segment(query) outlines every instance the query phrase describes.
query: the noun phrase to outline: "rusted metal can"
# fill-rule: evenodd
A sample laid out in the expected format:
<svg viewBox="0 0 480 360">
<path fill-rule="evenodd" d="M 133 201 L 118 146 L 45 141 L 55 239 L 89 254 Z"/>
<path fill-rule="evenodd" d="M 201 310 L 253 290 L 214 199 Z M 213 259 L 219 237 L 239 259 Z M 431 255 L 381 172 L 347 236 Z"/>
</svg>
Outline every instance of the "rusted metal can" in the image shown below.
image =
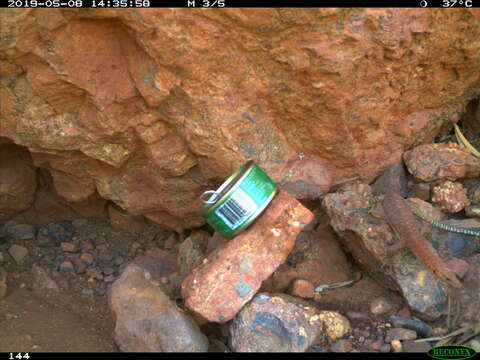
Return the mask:
<svg viewBox="0 0 480 360">
<path fill-rule="evenodd" d="M 204 192 L 200 197 L 204 204 L 203 215 L 207 222 L 224 237 L 232 237 L 248 227 L 265 209 L 274 197 L 277 191 L 277 186 L 268 176 L 265 172 L 252 161 L 249 161 L 234 173 L 216 190 L 209 190 Z"/>
</svg>

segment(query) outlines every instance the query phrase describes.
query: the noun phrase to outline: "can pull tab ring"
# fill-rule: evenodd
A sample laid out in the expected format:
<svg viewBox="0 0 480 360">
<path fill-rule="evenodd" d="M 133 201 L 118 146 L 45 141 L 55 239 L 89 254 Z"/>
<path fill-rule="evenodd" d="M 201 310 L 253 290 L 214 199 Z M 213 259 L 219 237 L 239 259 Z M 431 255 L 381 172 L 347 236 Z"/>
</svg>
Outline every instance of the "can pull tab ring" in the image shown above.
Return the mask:
<svg viewBox="0 0 480 360">
<path fill-rule="evenodd" d="M 219 197 L 219 193 L 218 193 L 214 190 L 208 190 L 204 192 L 203 192 L 200 198 L 203 203 L 208 205 L 216 203 Z M 212 195 L 207 199 L 205 199 L 206 194 L 207 195 Z"/>
</svg>

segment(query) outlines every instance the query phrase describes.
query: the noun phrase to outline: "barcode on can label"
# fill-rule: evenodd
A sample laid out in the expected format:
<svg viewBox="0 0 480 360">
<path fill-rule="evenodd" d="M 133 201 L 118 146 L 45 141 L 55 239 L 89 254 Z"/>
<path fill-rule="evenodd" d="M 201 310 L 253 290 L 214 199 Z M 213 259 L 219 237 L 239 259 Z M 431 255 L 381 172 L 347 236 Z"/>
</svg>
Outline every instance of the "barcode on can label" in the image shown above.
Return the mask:
<svg viewBox="0 0 480 360">
<path fill-rule="evenodd" d="M 240 188 L 238 188 L 225 203 L 220 206 L 215 212 L 216 215 L 219 216 L 230 229 L 234 229 L 238 226 L 243 223 L 245 219 L 249 218 L 257 209 L 256 203 Z"/>
</svg>

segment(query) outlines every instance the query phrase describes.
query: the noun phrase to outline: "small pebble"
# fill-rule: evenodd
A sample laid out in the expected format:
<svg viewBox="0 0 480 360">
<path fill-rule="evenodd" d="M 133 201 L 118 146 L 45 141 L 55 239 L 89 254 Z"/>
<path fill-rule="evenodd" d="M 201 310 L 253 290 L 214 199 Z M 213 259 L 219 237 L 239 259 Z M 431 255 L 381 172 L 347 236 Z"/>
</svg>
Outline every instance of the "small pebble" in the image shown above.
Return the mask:
<svg viewBox="0 0 480 360">
<path fill-rule="evenodd" d="M 373 300 L 370 306 L 370 310 L 372 314 L 379 315 L 384 314 L 388 312 L 392 309 L 392 305 L 387 299 L 383 297 L 380 297 Z"/>
<path fill-rule="evenodd" d="M 74 267 L 71 261 L 64 261 L 60 264 L 59 269 L 59 271 L 62 272 L 74 272 Z"/>
<path fill-rule="evenodd" d="M 122 256 L 118 256 L 114 258 L 112 262 L 113 262 L 114 265 L 118 266 L 123 264 L 124 262 L 124 260 Z"/>
<path fill-rule="evenodd" d="M 92 295 L 94 294 L 94 290 L 90 288 L 83 288 L 81 291 L 82 294 L 85 295 Z"/>
<path fill-rule="evenodd" d="M 26 247 L 15 244 L 11 246 L 10 247 L 8 251 L 17 264 L 20 264 L 28 254 L 28 250 Z"/>
<path fill-rule="evenodd" d="M 107 276 L 112 274 L 114 273 L 114 269 L 111 267 L 107 267 L 103 269 L 103 274 Z"/>
<path fill-rule="evenodd" d="M 305 279 L 301 279 L 299 278 L 294 280 L 293 280 L 289 290 L 289 293 L 294 296 L 302 297 L 303 298 L 313 298 L 314 294 L 314 285 L 309 281 Z"/>
<path fill-rule="evenodd" d="M 413 340 L 417 339 L 417 335 L 416 331 L 408 329 L 402 328 L 392 328 L 388 330 L 387 331 L 385 339 L 385 340 L 388 344 L 394 340 Z"/>
<path fill-rule="evenodd" d="M 89 251 L 89 250 L 93 250 L 94 248 L 94 246 L 88 241 L 82 241 L 80 247 L 81 245 L 82 250 Z"/>
<path fill-rule="evenodd" d="M 350 352 L 352 349 L 353 348 L 352 343 L 350 340 L 346 339 L 339 339 L 332 344 L 330 350 L 333 352 L 342 352 L 340 353 Z"/>
<path fill-rule="evenodd" d="M 94 268 L 89 268 L 86 270 L 86 274 L 90 277 L 99 280 L 103 280 L 104 276 L 102 274 L 98 269 Z"/>
<path fill-rule="evenodd" d="M 402 308 L 397 312 L 397 314 L 398 316 L 404 318 L 409 318 L 411 317 L 411 313 L 410 309 L 406 306 Z"/>
<path fill-rule="evenodd" d="M 368 314 L 364 312 L 348 311 L 346 314 L 346 316 L 352 321 L 368 320 Z"/>
<path fill-rule="evenodd" d="M 97 246 L 96 245 L 96 250 L 98 250 L 100 252 L 106 252 L 108 250 L 108 246 L 105 244 L 101 244 Z"/>
<path fill-rule="evenodd" d="M 32 225 L 26 224 L 19 224 L 6 228 L 6 234 L 10 237 L 14 239 L 21 240 L 27 240 L 34 239 L 35 237 L 35 229 Z"/>
<path fill-rule="evenodd" d="M 392 351 L 395 352 L 401 352 L 402 350 L 402 343 L 398 340 L 392 340 L 391 345 Z"/>
<path fill-rule="evenodd" d="M 87 253 L 82 253 L 80 256 L 80 260 L 89 265 L 93 263 L 94 259 L 92 255 L 93 254 Z"/>
<path fill-rule="evenodd" d="M 113 282 L 115 280 L 115 276 L 113 275 L 109 275 L 104 278 L 105 282 Z"/>
<path fill-rule="evenodd" d="M 60 246 L 62 251 L 67 252 L 73 253 L 77 251 L 77 246 L 75 243 L 69 242 L 62 242 Z"/>
<path fill-rule="evenodd" d="M 77 274 L 81 274 L 85 273 L 87 266 L 88 265 L 79 259 L 73 259 L 74 267 L 75 267 L 75 271 Z"/>
<path fill-rule="evenodd" d="M 37 244 L 41 247 L 53 246 L 53 242 L 48 235 L 42 234 L 38 234 L 36 238 Z"/>
<path fill-rule="evenodd" d="M 467 217 L 472 218 L 476 218 L 480 217 L 480 205 L 471 205 L 464 208 Z"/>
<path fill-rule="evenodd" d="M 419 336 L 424 337 L 428 337 L 432 336 L 433 332 L 432 328 L 427 324 L 425 322 L 402 317 L 398 316 L 392 316 L 388 319 L 390 319 L 395 327 L 400 327 L 416 331 Z"/>
</svg>

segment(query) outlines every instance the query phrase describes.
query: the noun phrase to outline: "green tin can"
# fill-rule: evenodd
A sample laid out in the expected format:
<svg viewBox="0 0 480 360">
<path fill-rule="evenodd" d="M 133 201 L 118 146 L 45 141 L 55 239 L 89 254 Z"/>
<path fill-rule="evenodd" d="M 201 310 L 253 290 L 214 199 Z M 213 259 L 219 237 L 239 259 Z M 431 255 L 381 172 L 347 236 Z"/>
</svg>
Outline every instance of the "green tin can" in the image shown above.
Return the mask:
<svg viewBox="0 0 480 360">
<path fill-rule="evenodd" d="M 277 191 L 277 186 L 253 161 L 249 161 L 235 172 L 216 190 L 209 190 L 204 192 L 200 197 L 204 204 L 203 215 L 207 222 L 224 237 L 232 237 L 247 228 L 265 209 L 274 197 Z"/>
</svg>

